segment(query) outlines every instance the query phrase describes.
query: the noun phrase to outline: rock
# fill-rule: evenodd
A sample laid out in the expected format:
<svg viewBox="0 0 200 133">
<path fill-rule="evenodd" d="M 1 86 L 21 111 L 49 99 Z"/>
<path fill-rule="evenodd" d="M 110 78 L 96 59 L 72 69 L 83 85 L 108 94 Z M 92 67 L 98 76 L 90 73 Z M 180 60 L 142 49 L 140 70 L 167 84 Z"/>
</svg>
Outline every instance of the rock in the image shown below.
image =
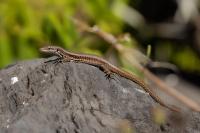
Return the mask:
<svg viewBox="0 0 200 133">
<path fill-rule="evenodd" d="M 154 102 L 150 96 L 139 89 L 141 89 L 138 85 L 131 81 L 114 74 L 113 79 L 108 80 L 103 72 L 96 67 L 90 65 L 70 62 L 56 65 L 52 63 L 44 63 L 44 61 L 52 59 L 53 58 L 42 59 L 20 62 L 9 66 L 0 71 L 0 129 L 1 133 L 74 133 L 128 133 L 132 132 L 143 133 L 174 133 L 181 132 L 185 133 L 200 132 L 200 117 L 199 113 L 191 112 L 179 114 L 165 109 L 164 118 L 165 120 L 162 124 L 154 123 L 154 117 L 156 110 L 162 114 L 162 110 L 155 109 L 158 104 Z"/>
</svg>

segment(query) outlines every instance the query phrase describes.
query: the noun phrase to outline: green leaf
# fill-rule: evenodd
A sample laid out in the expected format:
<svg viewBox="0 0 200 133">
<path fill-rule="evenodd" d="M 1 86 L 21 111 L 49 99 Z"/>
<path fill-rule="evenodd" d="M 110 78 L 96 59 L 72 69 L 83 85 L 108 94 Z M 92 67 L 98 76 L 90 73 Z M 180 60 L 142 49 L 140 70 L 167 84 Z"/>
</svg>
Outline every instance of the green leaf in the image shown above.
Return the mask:
<svg viewBox="0 0 200 133">
<path fill-rule="evenodd" d="M 11 63 L 13 59 L 12 60 L 13 56 L 11 46 L 9 42 L 7 37 L 5 36 L 1 36 L 0 39 L 0 58 L 1 56 L 0 61 L 0 67 L 2 67 L 6 65 L 7 64 Z"/>
</svg>

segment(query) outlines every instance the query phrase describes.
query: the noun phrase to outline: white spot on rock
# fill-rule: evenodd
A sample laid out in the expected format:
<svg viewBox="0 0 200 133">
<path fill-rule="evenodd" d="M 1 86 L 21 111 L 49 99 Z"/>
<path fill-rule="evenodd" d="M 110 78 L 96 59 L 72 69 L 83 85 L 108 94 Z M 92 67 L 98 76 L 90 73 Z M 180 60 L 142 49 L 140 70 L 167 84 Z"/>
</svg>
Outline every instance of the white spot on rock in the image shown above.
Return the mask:
<svg viewBox="0 0 200 133">
<path fill-rule="evenodd" d="M 18 82 L 18 77 L 12 77 L 11 80 L 11 84 L 16 84 L 14 83 Z"/>
<path fill-rule="evenodd" d="M 23 67 L 21 66 L 18 68 L 23 69 Z"/>
<path fill-rule="evenodd" d="M 23 105 L 26 106 L 29 104 L 27 102 L 23 101 Z"/>
<path fill-rule="evenodd" d="M 6 128 L 9 128 L 9 125 L 7 125 Z"/>
<path fill-rule="evenodd" d="M 43 80 L 40 82 L 43 83 L 47 81 Z"/>
<path fill-rule="evenodd" d="M 128 90 L 123 88 L 122 91 L 124 93 L 129 93 L 129 91 Z"/>
</svg>

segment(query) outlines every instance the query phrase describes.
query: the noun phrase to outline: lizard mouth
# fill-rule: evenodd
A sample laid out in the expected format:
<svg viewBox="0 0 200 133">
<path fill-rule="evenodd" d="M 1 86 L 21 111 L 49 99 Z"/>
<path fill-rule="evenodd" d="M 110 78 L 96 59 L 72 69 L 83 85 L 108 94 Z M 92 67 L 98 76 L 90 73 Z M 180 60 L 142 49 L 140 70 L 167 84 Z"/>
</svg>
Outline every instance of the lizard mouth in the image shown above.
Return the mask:
<svg viewBox="0 0 200 133">
<path fill-rule="evenodd" d="M 43 47 L 39 49 L 41 50 L 39 51 L 44 52 L 48 52 L 48 49 L 44 47 Z"/>
</svg>

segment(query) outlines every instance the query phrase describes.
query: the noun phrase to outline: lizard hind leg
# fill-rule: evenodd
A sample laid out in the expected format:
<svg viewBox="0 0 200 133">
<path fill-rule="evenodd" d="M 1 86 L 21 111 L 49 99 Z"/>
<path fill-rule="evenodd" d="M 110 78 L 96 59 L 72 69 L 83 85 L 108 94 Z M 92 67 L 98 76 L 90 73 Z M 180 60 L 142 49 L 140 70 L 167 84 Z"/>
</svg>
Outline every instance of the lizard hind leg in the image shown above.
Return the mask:
<svg viewBox="0 0 200 133">
<path fill-rule="evenodd" d="M 103 65 L 101 65 L 100 67 L 100 71 L 101 69 L 105 74 L 106 80 L 107 78 L 110 82 L 110 79 L 114 79 L 115 80 L 114 76 L 114 72 L 113 74 L 108 68 Z"/>
</svg>

